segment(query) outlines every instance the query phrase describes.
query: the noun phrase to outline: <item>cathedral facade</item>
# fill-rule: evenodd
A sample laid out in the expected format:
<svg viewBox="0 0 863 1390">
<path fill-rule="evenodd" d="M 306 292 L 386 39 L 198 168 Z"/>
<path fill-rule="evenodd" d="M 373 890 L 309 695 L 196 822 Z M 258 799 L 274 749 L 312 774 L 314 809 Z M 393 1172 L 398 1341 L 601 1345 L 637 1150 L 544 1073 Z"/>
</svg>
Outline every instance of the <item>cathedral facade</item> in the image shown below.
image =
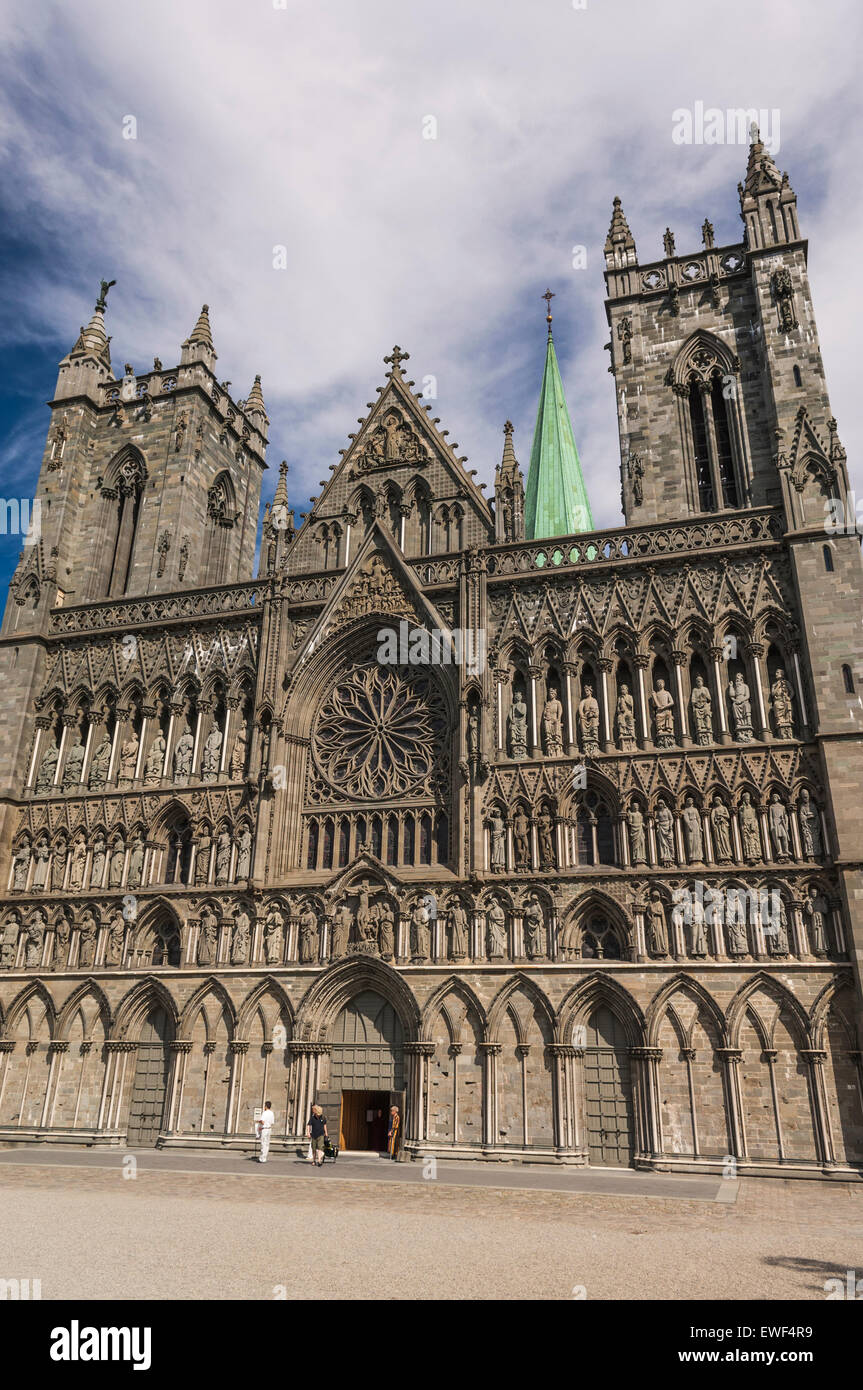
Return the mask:
<svg viewBox="0 0 863 1390">
<path fill-rule="evenodd" d="M 755 135 L 740 196 L 743 240 L 718 248 L 708 221 L 698 251 L 680 255 L 668 230 L 661 259 L 642 261 L 617 198 L 605 248 L 610 363 L 620 426 L 623 526 L 594 529 L 548 322 L 545 370 L 526 483 L 508 423 L 490 500 L 392 350 L 377 395 L 299 528 L 289 508 L 286 465 L 264 516 L 258 574 L 253 578 L 268 420 L 259 377 L 242 400 L 220 379 L 206 306 L 173 367 L 114 375 L 105 325 L 109 284 L 60 369 L 38 486 L 39 535 L 29 536 L 11 584 L 0 640 L 4 700 L 0 716 L 0 1142 L 252 1148 L 255 1109 L 272 1100 L 275 1149 L 300 1150 L 310 1106 L 318 1100 L 345 1148 L 379 1149 L 388 1106 L 402 1105 L 405 1155 L 738 1172 L 841 1177 L 863 1174 L 863 812 L 863 571 L 857 532 L 834 522 L 849 502 L 846 460 L 830 410 L 793 190 Z"/>
</svg>

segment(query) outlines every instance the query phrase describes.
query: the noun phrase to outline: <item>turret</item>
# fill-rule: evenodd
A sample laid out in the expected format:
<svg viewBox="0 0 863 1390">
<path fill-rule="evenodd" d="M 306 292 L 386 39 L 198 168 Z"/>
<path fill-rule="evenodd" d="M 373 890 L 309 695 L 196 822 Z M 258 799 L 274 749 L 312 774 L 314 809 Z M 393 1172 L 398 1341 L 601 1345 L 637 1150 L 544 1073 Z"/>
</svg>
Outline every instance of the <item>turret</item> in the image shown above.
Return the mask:
<svg viewBox="0 0 863 1390">
<path fill-rule="evenodd" d="M 524 540 L 524 485 L 522 473 L 514 452 L 513 441 L 513 425 L 508 419 L 503 428 L 505 438 L 502 459 L 495 472 L 495 538 L 498 543 Z"/>
</svg>

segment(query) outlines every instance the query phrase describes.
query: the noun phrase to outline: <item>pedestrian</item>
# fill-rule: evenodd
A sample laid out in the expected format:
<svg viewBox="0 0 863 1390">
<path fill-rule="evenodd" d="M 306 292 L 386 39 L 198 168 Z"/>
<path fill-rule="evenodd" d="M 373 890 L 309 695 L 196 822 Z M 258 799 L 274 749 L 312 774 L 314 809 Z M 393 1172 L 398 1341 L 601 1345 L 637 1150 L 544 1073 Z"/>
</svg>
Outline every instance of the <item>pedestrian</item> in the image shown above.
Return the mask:
<svg viewBox="0 0 863 1390">
<path fill-rule="evenodd" d="M 272 1129 L 274 1124 L 275 1116 L 270 1103 L 268 1099 L 265 1103 L 263 1112 L 257 1123 L 257 1134 L 260 1141 L 260 1153 L 259 1162 L 263 1163 L 267 1161 L 270 1144 Z"/>
<path fill-rule="evenodd" d="M 390 1123 L 388 1133 L 387 1151 L 392 1160 L 397 1160 L 398 1153 L 400 1148 L 400 1116 L 398 1106 L 392 1105 L 390 1112 Z"/>
<path fill-rule="evenodd" d="M 325 1140 L 329 1137 L 325 1118 L 321 1107 L 315 1103 L 312 1108 L 307 1130 L 315 1166 L 322 1167 L 324 1160 Z"/>
</svg>

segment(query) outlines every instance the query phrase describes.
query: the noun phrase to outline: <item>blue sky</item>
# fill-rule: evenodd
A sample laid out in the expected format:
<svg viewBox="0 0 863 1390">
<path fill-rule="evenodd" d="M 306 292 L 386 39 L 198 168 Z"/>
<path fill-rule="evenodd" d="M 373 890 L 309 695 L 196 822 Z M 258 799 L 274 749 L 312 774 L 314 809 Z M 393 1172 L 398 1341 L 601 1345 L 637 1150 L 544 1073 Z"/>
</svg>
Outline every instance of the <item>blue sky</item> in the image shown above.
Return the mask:
<svg viewBox="0 0 863 1390">
<path fill-rule="evenodd" d="M 736 186 L 746 167 L 745 147 L 675 144 L 672 112 L 695 105 L 776 109 L 780 113 L 778 165 L 790 173 L 810 251 L 810 272 L 831 400 L 858 493 L 859 423 L 855 308 L 861 301 L 861 269 L 852 238 L 863 223 L 858 165 L 860 5 L 834 0 L 813 7 L 798 0 L 728 1 L 718 10 L 653 0 L 437 0 L 434 5 L 376 0 L 164 0 L 25 4 L 9 0 L 0 19 L 0 175 L 5 196 L 0 224 L 0 465 L 3 497 L 32 497 L 59 360 L 92 310 L 101 277 L 118 281 L 107 302 L 114 365 L 173 364 L 203 302 L 209 303 L 220 375 L 243 397 L 260 371 L 272 426 L 264 498 L 272 494 L 282 456 L 291 463 L 291 504 L 303 512 L 384 376 L 383 357 L 397 341 L 410 352 L 410 377 L 437 379 L 434 411 L 490 490 L 506 417 L 514 420 L 517 456 L 526 467 L 543 362 L 545 285 L 554 289 L 555 338 L 597 527 L 621 524 L 614 390 L 607 366 L 602 249 L 614 194 L 620 195 L 643 262 L 660 256 L 665 225 L 675 229 L 679 253 L 698 248 L 703 217 L 713 220 L 719 245 L 741 239 Z M 5 585 L 17 559 L 19 539 L 0 536 L 0 577 Z M 287 247 L 287 270 L 272 268 L 276 246 Z M 584 245 L 588 264 L 573 268 L 573 247 Z M 131 115 L 138 138 L 123 139 Z"/>
</svg>

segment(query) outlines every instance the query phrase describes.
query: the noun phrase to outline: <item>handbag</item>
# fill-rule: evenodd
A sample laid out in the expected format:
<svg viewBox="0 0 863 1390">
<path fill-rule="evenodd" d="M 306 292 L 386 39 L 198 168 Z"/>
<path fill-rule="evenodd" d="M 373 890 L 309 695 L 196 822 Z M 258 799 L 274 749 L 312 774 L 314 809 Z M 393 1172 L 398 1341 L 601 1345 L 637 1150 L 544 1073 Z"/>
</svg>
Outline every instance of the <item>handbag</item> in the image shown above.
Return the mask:
<svg viewBox="0 0 863 1390">
<path fill-rule="evenodd" d="M 312 1162 L 314 1159 L 314 1153 L 312 1144 L 310 1139 L 307 1156 L 307 1161 Z"/>
</svg>

